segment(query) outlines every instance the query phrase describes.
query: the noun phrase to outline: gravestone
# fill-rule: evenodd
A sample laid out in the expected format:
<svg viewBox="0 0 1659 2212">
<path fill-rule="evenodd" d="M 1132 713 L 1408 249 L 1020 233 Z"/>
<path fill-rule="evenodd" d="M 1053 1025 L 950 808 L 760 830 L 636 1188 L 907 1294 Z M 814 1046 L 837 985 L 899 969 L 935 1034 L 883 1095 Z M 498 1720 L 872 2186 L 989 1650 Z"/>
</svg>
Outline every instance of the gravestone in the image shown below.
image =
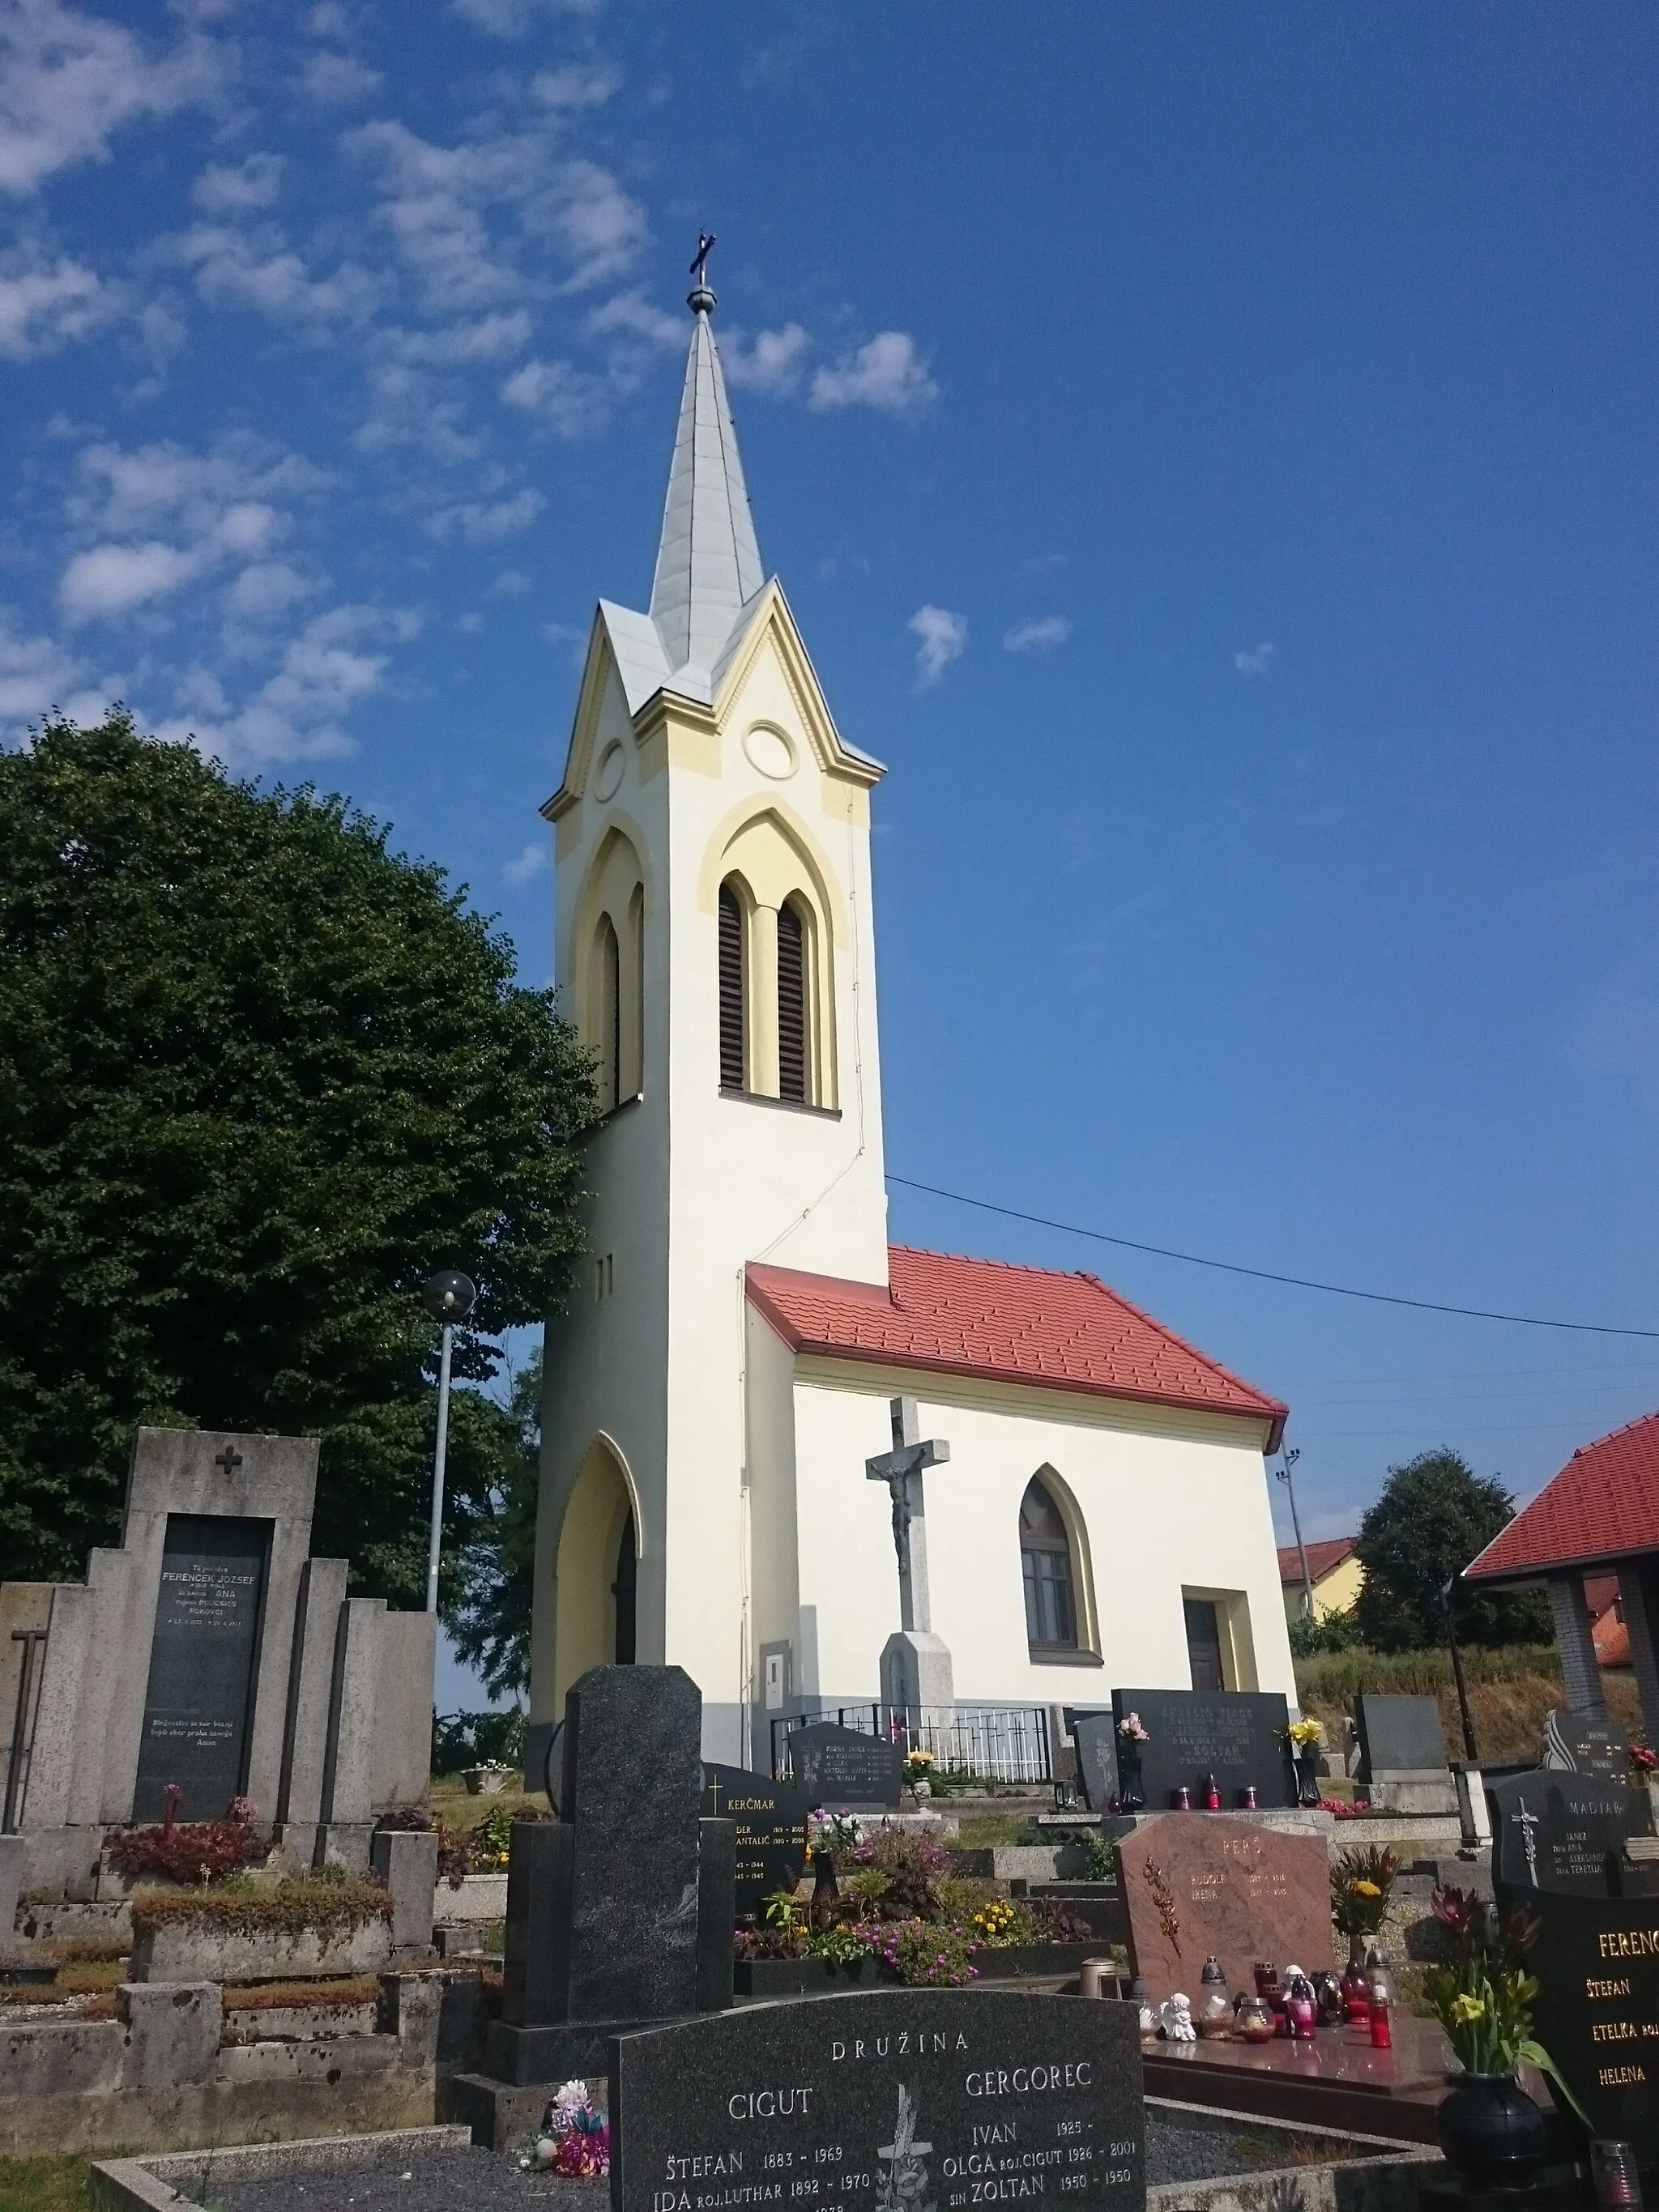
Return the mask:
<svg viewBox="0 0 1659 2212">
<path fill-rule="evenodd" d="M 899 1805 L 903 1763 L 902 1753 L 884 1738 L 853 1730 L 834 1723 L 815 1722 L 789 1733 L 787 1744 L 794 1785 L 805 1795 L 808 1806 L 842 1811 L 896 1809 Z"/>
<path fill-rule="evenodd" d="M 254 1669 L 270 1537 L 270 1524 L 254 1519 L 171 1515 L 165 1532 L 133 1806 L 135 1820 L 159 1821 L 166 1809 L 162 1793 L 170 1783 L 182 1788 L 185 1818 L 218 1819 L 230 1798 L 242 1794 L 246 1780 Z"/>
<path fill-rule="evenodd" d="M 1149 1812 L 1168 1808 L 1177 1787 L 1185 1784 L 1197 1807 L 1207 1775 L 1214 1774 L 1224 1810 L 1240 1807 L 1247 1787 L 1255 1786 L 1261 1808 L 1281 1808 L 1297 1802 L 1296 1779 L 1284 1739 L 1289 1711 L 1283 1694 L 1113 1689 L 1113 1716 L 1118 1722 L 1131 1711 L 1138 1713 L 1150 1739 L 1141 1750 L 1141 1786 Z"/>
<path fill-rule="evenodd" d="M 1659 2161 L 1659 1905 L 1651 1900 L 1592 1899 L 1540 1893 L 1528 1901 L 1540 1926 L 1525 1962 L 1540 1984 L 1533 2030 L 1586 2112 L 1594 2135 L 1632 2141 L 1643 2166 Z"/>
<path fill-rule="evenodd" d="M 1444 1741 L 1437 1701 L 1432 1697 L 1362 1694 L 1354 1699 L 1353 1719 L 1360 1754 L 1358 1779 L 1366 1782 L 1392 1775 L 1413 1775 L 1445 1771 L 1447 1764 Z"/>
<path fill-rule="evenodd" d="M 701 1692 L 682 1668 L 623 1665 L 590 1669 L 568 1691 L 562 1735 L 557 1820 L 514 1822 L 509 1854 L 501 2018 L 490 2024 L 487 2044 L 489 2071 L 498 2080 L 520 2086 L 597 2071 L 605 2038 L 621 2025 L 694 2014 L 701 2001 L 730 2003 L 734 1833 L 731 1821 L 704 1817 Z M 717 1986 L 724 1961 L 724 1997 Z"/>
<path fill-rule="evenodd" d="M 1109 1711 L 1067 1716 L 1074 1739 L 1079 1781 L 1086 1807 L 1099 1815 L 1109 1812 L 1119 1792 L 1115 1717 Z"/>
<path fill-rule="evenodd" d="M 1334 1964 L 1327 1846 L 1322 1836 L 1283 1833 L 1222 1814 L 1176 1813 L 1146 1820 L 1118 1841 L 1119 1882 L 1127 1911 L 1134 1967 L 1155 2004 L 1181 1991 L 1197 2003 L 1203 1962 L 1212 1954 L 1219 1960 L 1232 1994 L 1254 1988 L 1251 1968 L 1257 1960 L 1271 1960 L 1281 1971 L 1294 1962 L 1310 1974 Z"/>
<path fill-rule="evenodd" d="M 1626 1780 L 1630 1772 L 1627 1735 L 1609 1721 L 1584 1714 L 1553 1710 L 1546 1714 L 1541 1763 L 1547 1769 Z"/>
<path fill-rule="evenodd" d="M 1615 1893 L 1645 1894 L 1659 1875 L 1659 1869 L 1631 1867 L 1623 1858 L 1626 1838 L 1653 1833 L 1651 1810 L 1646 1790 L 1614 1778 L 1537 1768 L 1486 1784 L 1493 1838 L 1493 1881 L 1500 1895 L 1525 1895 L 1530 1902 L 1534 1891 L 1599 1899 Z"/>
<path fill-rule="evenodd" d="M 859 2204 L 873 2212 L 966 2212 L 970 2206 L 1038 2197 L 1097 2212 L 1139 2212 L 1145 2205 L 1145 2112 L 1136 2014 L 1127 2004 L 1029 1995 L 903 1989 L 749 2009 L 660 2030 L 619 2036 L 611 2046 L 612 2203 L 616 2212 L 692 2212 L 775 2202 L 832 2212 Z"/>
<path fill-rule="evenodd" d="M 802 1877 L 808 1845 L 806 1796 L 790 1785 L 735 1766 L 704 1761 L 702 1808 L 707 1816 L 730 1820 L 735 1825 L 735 1914 L 738 1924 L 754 1925 L 760 1918 L 765 1897 L 776 1890 L 793 1890 Z"/>
</svg>

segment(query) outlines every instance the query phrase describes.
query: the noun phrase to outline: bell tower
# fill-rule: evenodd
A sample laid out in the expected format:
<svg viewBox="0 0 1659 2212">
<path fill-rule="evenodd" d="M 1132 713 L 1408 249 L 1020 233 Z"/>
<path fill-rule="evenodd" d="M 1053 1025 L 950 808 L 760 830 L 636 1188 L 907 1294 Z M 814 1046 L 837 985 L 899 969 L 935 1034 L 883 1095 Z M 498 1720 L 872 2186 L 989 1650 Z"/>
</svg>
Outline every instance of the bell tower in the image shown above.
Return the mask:
<svg viewBox="0 0 1659 2212">
<path fill-rule="evenodd" d="M 692 331 L 648 611 L 598 604 L 561 786 L 543 810 L 556 834 L 556 969 L 563 1007 L 596 1059 L 602 1119 L 584 1142 L 587 1242 L 568 1311 L 549 1320 L 532 1639 L 532 1723 L 562 1717 L 565 1689 L 586 1667 L 623 1657 L 684 1666 L 702 1690 L 706 1754 L 740 1760 L 756 1666 L 750 1595 L 769 1564 L 757 1552 L 749 1510 L 744 1266 L 763 1261 L 885 1288 L 887 1264 L 869 842 L 869 793 L 883 769 L 840 736 L 780 584 L 763 571 L 713 330 L 702 244 L 693 271 Z"/>
</svg>

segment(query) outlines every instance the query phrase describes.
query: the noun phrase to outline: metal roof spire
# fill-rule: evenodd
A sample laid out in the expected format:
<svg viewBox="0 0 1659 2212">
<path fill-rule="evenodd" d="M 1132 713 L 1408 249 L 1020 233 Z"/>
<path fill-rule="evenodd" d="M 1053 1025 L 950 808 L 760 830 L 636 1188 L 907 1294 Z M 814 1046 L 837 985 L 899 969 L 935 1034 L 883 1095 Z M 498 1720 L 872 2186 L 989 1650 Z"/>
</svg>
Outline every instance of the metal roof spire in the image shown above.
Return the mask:
<svg viewBox="0 0 1659 2212">
<path fill-rule="evenodd" d="M 737 625 L 743 608 L 762 589 L 764 576 L 710 318 L 717 300 L 707 283 L 705 263 L 714 236 L 700 233 L 697 254 L 690 268 L 696 283 L 687 299 L 694 323 L 649 610 L 670 669 L 713 670 Z"/>
</svg>

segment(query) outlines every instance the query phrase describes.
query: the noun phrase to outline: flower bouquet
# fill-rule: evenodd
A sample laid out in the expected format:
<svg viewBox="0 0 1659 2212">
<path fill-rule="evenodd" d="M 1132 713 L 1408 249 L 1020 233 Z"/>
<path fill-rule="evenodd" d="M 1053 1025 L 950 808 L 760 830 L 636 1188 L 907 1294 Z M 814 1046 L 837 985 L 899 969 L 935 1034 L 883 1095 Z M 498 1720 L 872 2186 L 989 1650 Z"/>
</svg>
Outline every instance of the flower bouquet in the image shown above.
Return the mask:
<svg viewBox="0 0 1659 2212">
<path fill-rule="evenodd" d="M 1310 1808 L 1319 1805 L 1322 1796 L 1317 1771 L 1317 1751 L 1322 1735 L 1322 1726 L 1316 1718 L 1302 1718 L 1289 1723 L 1282 1732 L 1296 1772 L 1298 1803 Z"/>
<path fill-rule="evenodd" d="M 1142 1747 L 1152 1739 L 1136 1711 L 1129 1711 L 1118 1722 L 1116 1729 L 1119 1780 L 1119 1807 L 1127 1813 L 1144 1809 L 1146 1801 L 1142 1784 Z"/>
<path fill-rule="evenodd" d="M 546 2108 L 538 2137 L 520 2155 L 519 2165 L 523 2170 L 552 2172 L 569 2178 L 605 2179 L 610 2172 L 610 2140 L 606 2115 L 590 2100 L 584 2081 L 574 2079 L 563 2083 Z"/>
</svg>

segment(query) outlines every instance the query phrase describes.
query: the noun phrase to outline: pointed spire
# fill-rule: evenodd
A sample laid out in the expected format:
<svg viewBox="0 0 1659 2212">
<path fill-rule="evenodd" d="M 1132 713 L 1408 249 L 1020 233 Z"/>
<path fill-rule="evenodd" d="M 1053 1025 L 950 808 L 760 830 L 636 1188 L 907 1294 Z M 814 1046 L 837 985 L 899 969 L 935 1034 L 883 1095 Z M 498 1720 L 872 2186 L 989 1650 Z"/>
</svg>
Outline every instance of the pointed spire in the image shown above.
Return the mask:
<svg viewBox="0 0 1659 2212">
<path fill-rule="evenodd" d="M 765 580 L 710 318 L 715 301 L 699 266 L 693 264 L 698 283 L 689 298 L 694 325 L 649 610 L 672 671 L 689 665 L 703 671 L 712 670 L 736 627 L 742 609 L 761 589 Z"/>
</svg>

